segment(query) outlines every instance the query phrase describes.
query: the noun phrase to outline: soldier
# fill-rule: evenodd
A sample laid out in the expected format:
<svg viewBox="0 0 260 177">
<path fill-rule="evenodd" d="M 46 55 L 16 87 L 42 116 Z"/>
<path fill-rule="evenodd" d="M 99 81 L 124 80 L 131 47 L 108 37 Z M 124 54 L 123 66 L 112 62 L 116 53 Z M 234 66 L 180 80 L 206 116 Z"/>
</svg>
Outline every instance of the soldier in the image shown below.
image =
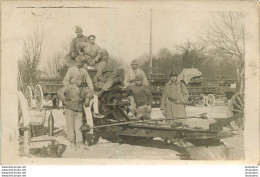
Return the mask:
<svg viewBox="0 0 260 177">
<path fill-rule="evenodd" d="M 102 49 L 95 43 L 95 38 L 97 38 L 93 35 L 88 36 L 89 42 L 82 42 L 78 43 L 76 47 L 79 54 L 84 56 L 86 62 L 88 66 L 93 67 L 95 67 L 98 62 L 99 58 L 100 58 L 100 54 Z"/>
<path fill-rule="evenodd" d="M 89 75 L 87 70 L 83 67 L 84 63 L 83 59 L 85 58 L 83 56 L 79 56 L 75 58 L 76 66 L 73 66 L 69 68 L 64 78 L 63 83 L 66 87 L 66 85 L 74 84 L 73 82 L 73 78 L 77 78 L 79 76 L 83 76 L 87 85 L 92 92 L 94 92 L 94 88 L 93 83 Z M 96 99 L 94 98 L 94 105 L 93 103 L 94 109 L 94 117 L 99 118 L 103 118 L 104 116 L 99 113 L 98 108 L 98 101 L 97 97 Z M 95 95 L 93 96 L 96 97 Z"/>
<path fill-rule="evenodd" d="M 128 87 L 126 91 L 127 95 L 133 95 L 135 102 L 137 106 L 137 118 L 142 119 L 140 118 L 147 119 L 151 119 L 151 112 L 152 108 L 151 107 L 153 100 L 153 98 L 150 90 L 148 86 L 142 84 L 143 82 L 143 75 L 137 75 L 135 79 L 135 84 Z"/>
<path fill-rule="evenodd" d="M 85 56 L 87 59 L 87 64 L 92 67 L 93 67 L 97 64 L 100 57 L 101 50 L 102 50 L 95 42 L 96 37 L 93 35 L 91 35 L 88 37 L 89 41 L 89 45 L 88 45 L 83 49 L 85 54 Z"/>
<path fill-rule="evenodd" d="M 87 83 L 89 88 L 92 90 L 94 90 L 93 84 L 91 79 L 86 69 L 84 68 L 83 67 L 84 62 L 83 59 L 85 59 L 81 56 L 77 56 L 79 57 L 76 57 L 75 61 L 76 65 L 69 68 L 64 78 L 63 83 L 65 85 L 74 84 L 71 81 L 72 78 L 75 78 L 80 75 L 84 76 L 86 80 L 86 84 Z"/>
<path fill-rule="evenodd" d="M 186 85 L 182 82 L 180 83 L 177 78 L 178 78 L 178 76 L 177 72 L 174 71 L 170 73 L 170 78 L 169 82 L 165 84 L 165 87 L 163 91 L 161 102 L 161 110 L 163 115 L 167 118 L 181 117 L 186 116 L 185 103 L 187 103 L 189 96 L 189 94 Z"/>
<path fill-rule="evenodd" d="M 114 84 L 119 82 L 120 81 L 119 77 L 118 68 L 116 64 L 110 58 L 109 60 L 108 52 L 104 49 L 102 49 L 100 57 L 101 57 L 100 61 L 98 64 L 97 72 L 94 78 L 93 79 L 94 85 L 97 91 L 99 91 L 95 93 L 100 97 L 104 92 L 109 90 Z"/>
<path fill-rule="evenodd" d="M 73 84 L 71 84 L 65 85 L 63 88 L 58 91 L 58 95 L 59 97 L 65 105 L 66 126 L 67 128 L 67 137 L 71 144 L 71 147 L 75 148 L 78 143 L 78 145 L 82 145 L 84 146 L 82 137 L 82 133 L 80 129 L 83 124 L 82 109 L 83 111 L 83 103 L 85 106 L 89 106 L 89 102 L 93 97 L 93 93 L 90 88 L 86 87 L 84 87 L 83 83 L 84 77 L 81 75 L 79 75 L 71 79 Z"/>
<path fill-rule="evenodd" d="M 124 82 L 124 86 L 127 87 L 132 84 L 134 85 L 135 79 L 137 75 L 142 75 L 143 77 L 143 82 L 142 80 L 143 85 L 144 85 L 148 86 L 149 84 L 149 83 L 145 74 L 144 71 L 139 68 L 138 67 L 138 62 L 137 60 L 133 60 L 131 63 L 131 68 L 126 72 Z"/>
<path fill-rule="evenodd" d="M 77 37 L 74 38 L 71 43 L 70 48 L 70 53 L 71 59 L 75 59 L 79 54 L 76 47 L 77 43 L 82 42 L 88 42 L 88 37 L 83 35 L 83 31 L 81 27 L 77 26 L 76 27 L 76 33 Z"/>
<path fill-rule="evenodd" d="M 145 74 L 144 71 L 139 68 L 138 67 L 138 62 L 137 60 L 133 60 L 131 63 L 131 68 L 126 72 L 124 82 L 124 88 L 127 88 L 128 86 L 135 85 L 135 79 L 137 75 L 142 75 L 143 78 L 142 83 L 144 85 L 148 86 L 149 84 L 149 83 Z M 130 97 L 129 95 L 130 103 L 129 110 L 130 108 L 129 116 L 131 117 L 135 114 L 137 110 L 136 109 L 136 104 L 134 100 L 134 97 L 131 95 Z"/>
</svg>

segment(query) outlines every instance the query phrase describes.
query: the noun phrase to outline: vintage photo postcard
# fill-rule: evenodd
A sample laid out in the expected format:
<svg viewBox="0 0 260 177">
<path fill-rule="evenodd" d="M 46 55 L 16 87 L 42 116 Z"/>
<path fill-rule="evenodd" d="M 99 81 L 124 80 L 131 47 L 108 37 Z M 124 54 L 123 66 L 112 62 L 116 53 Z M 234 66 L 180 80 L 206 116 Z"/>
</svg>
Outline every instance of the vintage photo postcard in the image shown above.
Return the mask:
<svg viewBox="0 0 260 177">
<path fill-rule="evenodd" d="M 71 164 L 117 165 L 188 164 L 259 164 L 259 18 L 258 1 L 84 1 L 2 1 L 1 7 L 1 164 L 56 164 L 60 165 Z"/>
</svg>

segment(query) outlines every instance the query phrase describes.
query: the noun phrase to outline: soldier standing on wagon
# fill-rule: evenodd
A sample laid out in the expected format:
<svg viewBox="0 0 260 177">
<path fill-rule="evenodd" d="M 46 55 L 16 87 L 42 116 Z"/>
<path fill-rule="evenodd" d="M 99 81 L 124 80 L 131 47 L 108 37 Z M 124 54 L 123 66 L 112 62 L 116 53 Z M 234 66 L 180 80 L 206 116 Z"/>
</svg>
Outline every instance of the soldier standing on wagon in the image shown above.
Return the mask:
<svg viewBox="0 0 260 177">
<path fill-rule="evenodd" d="M 170 73 L 170 78 L 169 82 L 165 84 L 165 87 L 163 91 L 161 102 L 161 110 L 163 115 L 167 118 L 182 117 L 186 116 L 185 103 L 187 103 L 189 96 L 189 94 L 186 85 L 183 83 L 178 81 L 178 76 L 177 72 L 174 71 Z"/>
</svg>

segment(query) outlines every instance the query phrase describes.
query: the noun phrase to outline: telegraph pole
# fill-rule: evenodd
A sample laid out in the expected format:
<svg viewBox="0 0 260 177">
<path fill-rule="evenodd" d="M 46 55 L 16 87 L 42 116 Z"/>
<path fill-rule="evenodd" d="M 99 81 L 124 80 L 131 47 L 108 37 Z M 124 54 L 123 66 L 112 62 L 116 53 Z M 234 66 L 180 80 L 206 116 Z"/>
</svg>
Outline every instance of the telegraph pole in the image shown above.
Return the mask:
<svg viewBox="0 0 260 177">
<path fill-rule="evenodd" d="M 152 74 L 152 9 L 150 9 L 150 47 L 149 56 L 150 54 L 149 59 L 149 74 Z"/>
</svg>

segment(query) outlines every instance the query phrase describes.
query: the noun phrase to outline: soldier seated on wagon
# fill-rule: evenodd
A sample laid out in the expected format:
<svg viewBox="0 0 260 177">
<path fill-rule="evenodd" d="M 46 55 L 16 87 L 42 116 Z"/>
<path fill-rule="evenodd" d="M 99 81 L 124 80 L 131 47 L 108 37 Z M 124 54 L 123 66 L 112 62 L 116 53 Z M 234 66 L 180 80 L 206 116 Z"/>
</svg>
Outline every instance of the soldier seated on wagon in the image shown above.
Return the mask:
<svg viewBox="0 0 260 177">
<path fill-rule="evenodd" d="M 97 97 L 101 97 L 104 92 L 110 90 L 111 87 L 115 84 L 120 82 L 118 67 L 116 63 L 110 59 L 109 60 L 108 51 L 107 53 L 106 49 L 102 49 L 100 57 L 101 57 L 99 63 L 98 62 L 97 72 L 93 79 L 94 86 L 96 91 L 98 91 L 95 93 L 99 96 Z"/>
<path fill-rule="evenodd" d="M 74 60 L 79 54 L 76 48 L 77 44 L 77 43 L 82 42 L 88 42 L 88 37 L 83 35 L 83 31 L 81 27 L 77 26 L 75 27 L 76 29 L 75 31 L 77 36 L 73 39 L 70 45 L 70 52 L 69 56 L 71 57 L 71 60 Z"/>
<path fill-rule="evenodd" d="M 151 107 L 153 100 L 153 99 L 150 88 L 147 86 L 143 84 L 143 75 L 140 75 L 140 74 L 135 77 L 135 84 L 130 85 L 126 90 L 126 95 L 133 95 L 137 108 L 137 118 L 140 119 L 151 119 L 151 113 L 152 109 Z"/>
<path fill-rule="evenodd" d="M 80 56 L 81 54 L 84 58 L 85 63 L 86 61 L 87 66 L 93 67 L 95 68 L 97 63 L 98 63 L 100 56 L 101 50 L 102 50 L 95 42 L 95 38 L 97 38 L 93 35 L 88 36 L 89 42 L 81 42 L 77 43 L 76 47 L 79 54 Z"/>
</svg>

